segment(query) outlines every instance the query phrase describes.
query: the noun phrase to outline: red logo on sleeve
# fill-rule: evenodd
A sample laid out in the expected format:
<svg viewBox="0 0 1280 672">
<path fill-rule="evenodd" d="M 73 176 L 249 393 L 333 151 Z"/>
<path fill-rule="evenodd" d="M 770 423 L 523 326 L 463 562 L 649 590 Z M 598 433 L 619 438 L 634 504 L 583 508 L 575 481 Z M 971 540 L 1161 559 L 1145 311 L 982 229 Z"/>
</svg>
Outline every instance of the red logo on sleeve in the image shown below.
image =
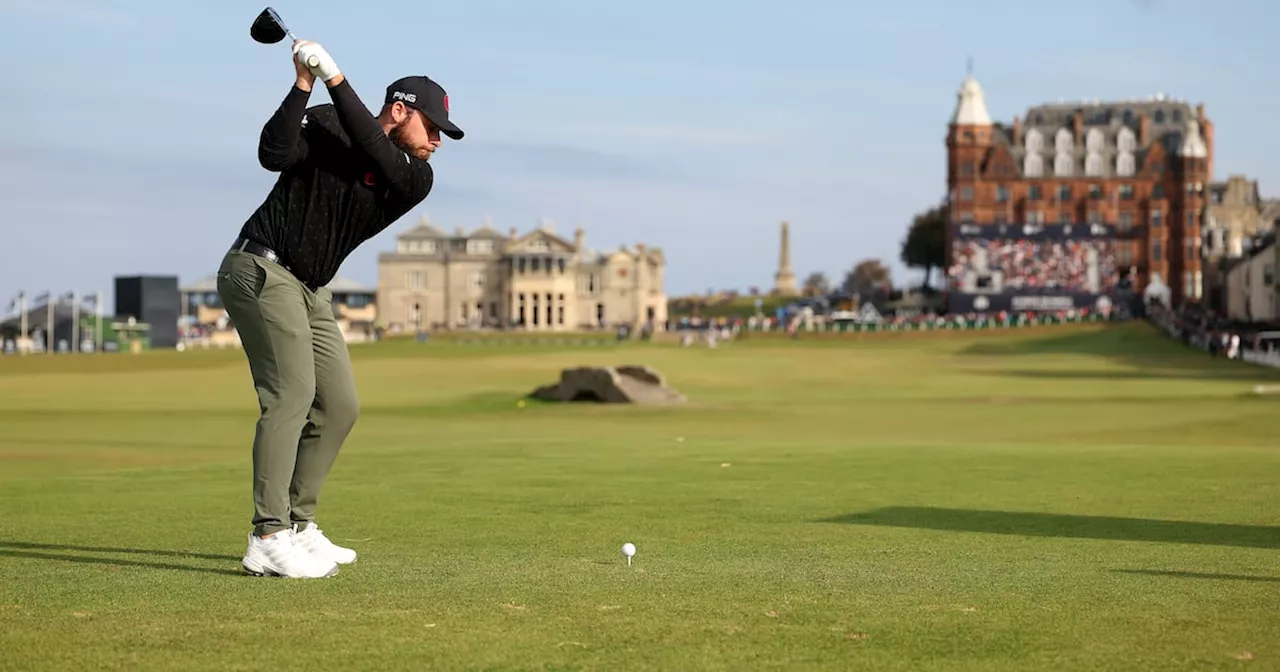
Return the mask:
<svg viewBox="0 0 1280 672">
<path fill-rule="evenodd" d="M 364 185 L 372 187 L 376 185 L 375 176 L 373 172 L 368 172 L 363 179 Z"/>
</svg>

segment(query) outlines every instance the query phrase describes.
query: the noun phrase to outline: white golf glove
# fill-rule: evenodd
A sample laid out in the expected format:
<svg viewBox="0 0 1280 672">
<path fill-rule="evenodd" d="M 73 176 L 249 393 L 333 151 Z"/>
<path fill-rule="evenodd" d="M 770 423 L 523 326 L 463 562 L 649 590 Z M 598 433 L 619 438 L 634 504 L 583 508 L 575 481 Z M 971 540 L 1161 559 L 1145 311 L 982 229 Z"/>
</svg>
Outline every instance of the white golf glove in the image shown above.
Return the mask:
<svg viewBox="0 0 1280 672">
<path fill-rule="evenodd" d="M 341 74 L 336 62 L 320 44 L 312 42 L 302 42 L 295 49 L 295 56 L 299 62 L 307 66 L 316 77 L 326 82 Z M 309 65 L 313 56 L 318 63 L 313 67 Z"/>
</svg>

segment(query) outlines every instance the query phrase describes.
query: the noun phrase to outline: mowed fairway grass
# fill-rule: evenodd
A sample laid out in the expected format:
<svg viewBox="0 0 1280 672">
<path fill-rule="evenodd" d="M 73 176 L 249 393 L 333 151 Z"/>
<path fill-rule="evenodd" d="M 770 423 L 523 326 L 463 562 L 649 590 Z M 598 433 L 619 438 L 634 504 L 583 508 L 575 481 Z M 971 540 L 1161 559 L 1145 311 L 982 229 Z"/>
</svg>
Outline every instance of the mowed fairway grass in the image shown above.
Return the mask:
<svg viewBox="0 0 1280 672">
<path fill-rule="evenodd" d="M 320 526 L 361 558 L 329 581 L 258 579 L 238 574 L 251 512 L 249 447 L 258 411 L 240 351 L 0 359 L 0 670 L 1085 670 L 1280 669 L 1280 398 L 1251 395 L 1255 383 L 1280 383 L 1274 371 L 1207 357 L 1165 340 L 1144 324 L 1038 331 L 790 341 L 757 338 L 713 349 L 655 345 L 571 347 L 388 343 L 353 347 L 363 412 L 320 501 Z M 652 364 L 691 400 L 679 409 L 516 403 L 568 365 Z M 639 547 L 631 568 L 618 552 L 624 541 Z"/>
</svg>

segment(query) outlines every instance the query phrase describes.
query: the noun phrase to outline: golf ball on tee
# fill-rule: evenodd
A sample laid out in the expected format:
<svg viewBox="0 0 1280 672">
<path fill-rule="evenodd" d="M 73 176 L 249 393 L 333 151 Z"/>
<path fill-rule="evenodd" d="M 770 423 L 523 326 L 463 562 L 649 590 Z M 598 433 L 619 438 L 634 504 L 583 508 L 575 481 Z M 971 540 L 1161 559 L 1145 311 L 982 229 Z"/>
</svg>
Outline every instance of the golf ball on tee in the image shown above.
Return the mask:
<svg viewBox="0 0 1280 672">
<path fill-rule="evenodd" d="M 629 558 L 635 555 L 636 551 L 636 547 L 631 543 L 625 543 L 622 547 L 622 551 L 623 555 Z"/>
</svg>

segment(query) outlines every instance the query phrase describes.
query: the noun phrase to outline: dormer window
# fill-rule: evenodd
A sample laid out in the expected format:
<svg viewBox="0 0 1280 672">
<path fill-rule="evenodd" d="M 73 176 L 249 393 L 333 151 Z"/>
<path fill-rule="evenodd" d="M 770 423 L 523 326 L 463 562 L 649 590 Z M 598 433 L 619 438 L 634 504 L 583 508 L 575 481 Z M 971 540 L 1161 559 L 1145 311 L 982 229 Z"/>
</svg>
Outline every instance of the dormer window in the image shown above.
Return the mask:
<svg viewBox="0 0 1280 672">
<path fill-rule="evenodd" d="M 1043 176 L 1043 158 L 1037 154 L 1028 154 L 1024 160 L 1024 173 L 1026 177 L 1039 177 Z"/>
<path fill-rule="evenodd" d="M 1066 153 L 1060 153 L 1055 157 L 1054 166 L 1054 171 L 1056 176 L 1068 176 L 1072 175 L 1073 169 L 1073 161 L 1071 156 Z"/>
<path fill-rule="evenodd" d="M 1067 153 L 1072 151 L 1074 147 L 1074 141 L 1071 132 L 1064 128 L 1058 131 L 1055 137 L 1055 150 L 1059 153 Z"/>
<path fill-rule="evenodd" d="M 1103 172 L 1103 159 L 1100 153 L 1092 152 L 1086 157 L 1085 168 L 1085 172 L 1087 176 L 1102 176 Z"/>
<path fill-rule="evenodd" d="M 1129 153 L 1121 153 L 1116 160 L 1116 175 L 1123 177 L 1132 177 L 1136 171 L 1136 164 L 1135 157 Z"/>
<path fill-rule="evenodd" d="M 1104 144 L 1104 137 L 1102 131 L 1096 128 L 1089 130 L 1086 136 L 1086 149 L 1091 152 L 1101 152 Z"/>
<path fill-rule="evenodd" d="M 1043 136 L 1037 129 L 1032 129 L 1027 132 L 1024 142 L 1027 153 L 1040 153 L 1043 149 Z"/>
<path fill-rule="evenodd" d="M 1136 137 L 1133 131 L 1128 128 L 1122 128 L 1117 135 L 1117 147 L 1120 152 L 1134 152 L 1136 149 Z"/>
</svg>

